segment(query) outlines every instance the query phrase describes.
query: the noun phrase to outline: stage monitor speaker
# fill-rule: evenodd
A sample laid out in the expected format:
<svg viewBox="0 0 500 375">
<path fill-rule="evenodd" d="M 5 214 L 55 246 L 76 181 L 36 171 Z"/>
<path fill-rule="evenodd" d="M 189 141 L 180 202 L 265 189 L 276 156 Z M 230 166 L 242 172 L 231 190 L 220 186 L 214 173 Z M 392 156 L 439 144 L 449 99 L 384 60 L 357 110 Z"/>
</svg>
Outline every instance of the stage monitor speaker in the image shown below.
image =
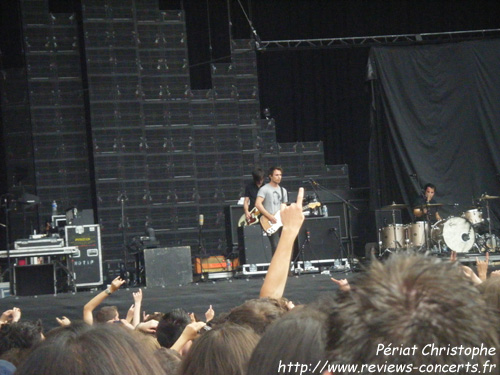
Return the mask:
<svg viewBox="0 0 500 375">
<path fill-rule="evenodd" d="M 259 224 L 243 227 L 244 247 L 244 251 L 240 253 L 240 264 L 249 264 L 270 263 L 272 256 L 272 252 L 270 242 L 266 235 L 263 234 L 263 230 Z"/>
<path fill-rule="evenodd" d="M 323 201 L 322 204 L 327 206 L 329 217 L 338 217 L 340 220 L 340 232 L 343 239 L 348 239 L 348 215 L 346 205 L 342 202 L 335 202 Z"/>
<path fill-rule="evenodd" d="M 334 217 L 329 217 L 307 218 L 304 222 L 299 232 L 298 239 L 298 245 L 299 255 L 298 260 L 302 260 L 300 253 L 302 246 L 304 246 L 304 260 L 318 260 L 335 259 L 340 257 L 340 248 L 339 237 L 341 241 L 343 239 L 340 237 L 340 219 L 338 216 Z M 309 243 L 307 243 L 307 232 L 309 232 Z"/>
<path fill-rule="evenodd" d="M 193 275 L 191 257 L 191 248 L 188 246 L 182 246 L 178 247 L 158 248 L 144 250 L 144 254 L 146 281 L 147 287 L 161 286 L 161 287 L 187 284 L 193 282 Z"/>
<path fill-rule="evenodd" d="M 14 266 L 14 274 L 15 296 L 28 296 L 48 294 L 57 294 L 54 263 L 49 264 L 18 266 Z"/>
<path fill-rule="evenodd" d="M 380 210 L 376 210 L 375 212 L 376 228 L 378 230 L 391 224 L 393 225 L 394 219 L 396 224 L 402 224 L 402 216 L 401 211 L 402 210 L 398 209 L 393 211 L 395 216 L 393 219 L 393 213 L 392 211 Z"/>
</svg>

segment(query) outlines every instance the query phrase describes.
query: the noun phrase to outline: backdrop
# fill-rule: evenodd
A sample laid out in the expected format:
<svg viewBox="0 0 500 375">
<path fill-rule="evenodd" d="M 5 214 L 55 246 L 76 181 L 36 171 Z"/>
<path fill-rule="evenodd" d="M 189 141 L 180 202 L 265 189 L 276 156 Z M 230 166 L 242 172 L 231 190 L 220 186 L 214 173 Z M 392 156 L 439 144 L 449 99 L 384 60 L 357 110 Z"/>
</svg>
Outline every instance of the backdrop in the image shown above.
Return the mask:
<svg viewBox="0 0 500 375">
<path fill-rule="evenodd" d="M 411 204 L 423 185 L 430 181 L 437 186 L 436 198 L 438 202 L 451 204 L 440 209 L 441 216 L 458 215 L 471 207 L 482 194 L 500 195 L 500 40 L 477 41 L 436 45 L 400 47 L 377 47 L 371 49 L 368 72 L 372 85 L 370 165 L 371 203 L 376 208 L 393 202 Z M 500 200 L 489 200 L 496 216 L 499 212 Z M 450 206 L 456 203 L 460 206 Z"/>
</svg>

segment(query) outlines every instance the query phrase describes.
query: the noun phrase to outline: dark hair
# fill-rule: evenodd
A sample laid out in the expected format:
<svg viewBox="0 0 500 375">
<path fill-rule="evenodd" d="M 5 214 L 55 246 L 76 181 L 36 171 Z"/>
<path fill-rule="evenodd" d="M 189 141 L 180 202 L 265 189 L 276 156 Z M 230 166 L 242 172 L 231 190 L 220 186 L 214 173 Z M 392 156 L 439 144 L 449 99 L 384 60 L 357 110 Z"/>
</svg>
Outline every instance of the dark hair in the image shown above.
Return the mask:
<svg viewBox="0 0 500 375">
<path fill-rule="evenodd" d="M 186 375 L 245 375 L 249 360 L 253 350 L 258 343 L 259 337 L 253 330 L 247 327 L 226 323 L 204 333 L 195 340 L 189 351 L 182 361 L 179 370 L 179 374 Z"/>
<path fill-rule="evenodd" d="M 280 304 L 280 301 L 270 298 L 261 298 L 249 300 L 234 308 L 226 315 L 225 319 L 226 321 L 241 325 L 247 325 L 260 335 L 263 334 L 267 327 L 273 322 L 285 314 L 287 310 L 285 306 Z"/>
<path fill-rule="evenodd" d="M 253 182 L 256 184 L 260 183 L 264 178 L 264 171 L 260 168 L 255 168 L 252 172 L 252 173 Z"/>
<path fill-rule="evenodd" d="M 428 190 L 427 189 L 427 188 L 431 188 L 435 191 L 433 192 L 436 192 L 436 187 L 435 185 L 431 183 L 427 183 L 424 187 L 424 191 Z"/>
<path fill-rule="evenodd" d="M 39 345 L 16 371 L 16 375 L 81 375 L 122 374 L 135 375 L 150 374 L 154 375 L 164 373 L 150 350 L 143 347 L 135 338 L 136 332 L 123 328 L 118 325 L 104 324 L 102 325 L 95 325 L 82 332 L 72 332 L 75 334 L 64 334 L 56 335 Z"/>
<path fill-rule="evenodd" d="M 161 321 L 161 318 L 162 320 L 164 314 L 159 312 L 155 312 L 153 313 L 148 315 L 144 321 L 145 322 L 149 322 L 147 321 L 154 320 Z"/>
<path fill-rule="evenodd" d="M 42 335 L 43 329 L 41 321 L 34 322 L 30 321 L 21 321 L 13 323 L 0 325 L 0 355 L 14 348 L 23 349 L 30 349 L 42 341 Z"/>
<path fill-rule="evenodd" d="M 479 355 L 475 357 L 446 353 L 438 355 L 427 355 L 424 349 L 430 345 L 437 348 L 459 347 L 476 347 L 499 348 L 498 332 L 499 324 L 498 317 L 491 313 L 481 299 L 477 290 L 465 277 L 461 269 L 455 264 L 444 262 L 437 258 L 418 254 L 401 252 L 394 254 L 383 264 L 374 259 L 367 272 L 359 277 L 349 293 L 338 294 L 338 307 L 332 309 L 329 320 L 328 343 L 329 357 L 332 362 L 339 363 L 359 364 L 366 363 L 383 365 L 388 363 L 395 363 L 427 366 L 425 372 L 441 373 L 439 366 L 450 364 L 482 364 L 489 360 L 493 363 L 498 363 L 498 356 Z M 378 351 L 382 346 L 386 348 L 390 346 L 394 348 L 419 348 L 409 354 L 396 352 L 390 356 Z"/>
<path fill-rule="evenodd" d="M 273 166 L 269 168 L 268 172 L 268 176 L 271 176 L 275 170 L 279 170 L 282 174 L 283 173 L 283 169 L 279 166 Z"/>
<path fill-rule="evenodd" d="M 158 341 L 162 347 L 170 348 L 177 340 L 180 336 L 185 328 L 191 321 L 188 313 L 184 310 L 179 308 L 166 313 L 160 321 L 156 330 L 156 336 Z"/>
<path fill-rule="evenodd" d="M 57 327 L 49 331 L 45 336 L 45 340 L 50 340 L 54 337 L 61 335 L 72 337 L 76 337 L 77 335 L 90 330 L 91 326 L 83 321 L 81 320 L 72 321 L 70 325 L 62 326 Z"/>
<path fill-rule="evenodd" d="M 105 323 L 115 318 L 118 313 L 118 310 L 116 306 L 105 306 L 101 308 L 100 308 L 98 312 L 96 314 L 96 322 L 99 323 Z"/>
<path fill-rule="evenodd" d="M 326 331 L 327 314 L 309 306 L 301 308 L 297 307 L 283 317 L 272 324 L 268 328 L 257 345 L 249 362 L 247 375 L 252 375 L 288 373 L 286 374 L 304 373 L 303 368 L 299 367 L 292 371 L 289 368 L 284 370 L 280 368 L 280 364 L 297 363 L 304 364 L 317 363 L 325 359 Z M 320 373 L 321 367 L 315 373 Z M 310 369 L 307 373 L 313 373 Z"/>
</svg>

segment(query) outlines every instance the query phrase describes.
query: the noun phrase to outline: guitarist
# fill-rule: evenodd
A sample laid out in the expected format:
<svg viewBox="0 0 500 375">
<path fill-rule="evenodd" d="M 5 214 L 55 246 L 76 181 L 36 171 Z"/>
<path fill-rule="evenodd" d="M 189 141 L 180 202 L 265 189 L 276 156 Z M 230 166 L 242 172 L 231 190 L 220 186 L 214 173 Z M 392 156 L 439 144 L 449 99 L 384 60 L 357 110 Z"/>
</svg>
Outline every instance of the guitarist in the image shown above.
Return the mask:
<svg viewBox="0 0 500 375">
<path fill-rule="evenodd" d="M 283 171 L 281 167 L 274 166 L 269 169 L 268 175 L 270 179 L 270 182 L 261 187 L 257 195 L 255 205 L 262 215 L 266 217 L 271 223 L 275 224 L 277 221 L 274 215 L 281 210 L 281 203 L 288 203 L 288 195 L 286 189 L 280 186 Z M 281 228 L 269 237 L 273 255 L 280 239 Z"/>
<path fill-rule="evenodd" d="M 250 220 L 250 211 L 255 207 L 255 203 L 257 196 L 258 191 L 263 184 L 264 178 L 264 171 L 260 168 L 255 168 L 252 173 L 253 182 L 249 183 L 245 188 L 244 202 L 243 206 L 245 215 L 247 222 Z"/>
</svg>

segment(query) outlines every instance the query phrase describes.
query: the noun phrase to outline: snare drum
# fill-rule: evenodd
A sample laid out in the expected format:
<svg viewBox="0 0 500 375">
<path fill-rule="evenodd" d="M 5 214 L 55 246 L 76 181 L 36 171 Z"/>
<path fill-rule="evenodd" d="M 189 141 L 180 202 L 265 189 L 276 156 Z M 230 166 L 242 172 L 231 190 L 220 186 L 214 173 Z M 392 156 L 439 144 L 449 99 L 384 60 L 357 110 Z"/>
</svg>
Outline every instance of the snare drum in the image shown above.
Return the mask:
<svg viewBox="0 0 500 375">
<path fill-rule="evenodd" d="M 418 247 L 425 245 L 425 240 L 426 232 L 429 233 L 429 229 L 427 221 L 418 221 L 414 223 L 407 226 L 407 231 L 409 243 L 410 245 Z"/>
<path fill-rule="evenodd" d="M 380 230 L 381 236 L 382 248 L 386 249 L 393 248 L 401 248 L 405 246 L 406 234 L 406 227 L 402 224 L 390 224 Z"/>
<path fill-rule="evenodd" d="M 484 220 L 482 216 L 482 213 L 480 209 L 472 209 L 463 213 L 462 216 L 463 217 L 469 221 L 472 225 L 477 225 L 483 222 L 484 222 Z"/>
</svg>

